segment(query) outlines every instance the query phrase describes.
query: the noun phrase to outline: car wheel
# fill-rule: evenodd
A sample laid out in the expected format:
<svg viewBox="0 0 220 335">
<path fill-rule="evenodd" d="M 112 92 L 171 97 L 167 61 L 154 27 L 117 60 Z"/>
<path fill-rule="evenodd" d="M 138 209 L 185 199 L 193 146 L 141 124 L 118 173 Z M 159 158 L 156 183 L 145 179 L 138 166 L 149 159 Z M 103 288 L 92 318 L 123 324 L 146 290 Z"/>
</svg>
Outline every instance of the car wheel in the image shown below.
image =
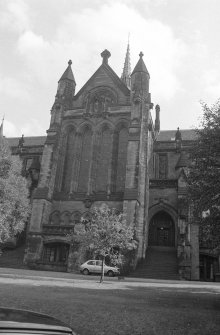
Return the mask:
<svg viewBox="0 0 220 335">
<path fill-rule="evenodd" d="M 113 277 L 114 276 L 114 272 L 110 270 L 110 271 L 107 272 L 107 274 L 109 277 Z"/>
<path fill-rule="evenodd" d="M 89 270 L 87 269 L 85 269 L 81 272 L 85 275 L 89 275 Z"/>
</svg>

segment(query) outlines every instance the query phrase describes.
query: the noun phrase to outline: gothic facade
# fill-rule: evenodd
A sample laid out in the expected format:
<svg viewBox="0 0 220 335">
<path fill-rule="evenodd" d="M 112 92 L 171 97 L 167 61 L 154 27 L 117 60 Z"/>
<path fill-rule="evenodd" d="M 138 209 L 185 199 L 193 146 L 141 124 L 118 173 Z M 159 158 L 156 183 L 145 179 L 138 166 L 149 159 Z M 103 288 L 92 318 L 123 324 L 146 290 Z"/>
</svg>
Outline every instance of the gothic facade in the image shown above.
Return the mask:
<svg viewBox="0 0 220 335">
<path fill-rule="evenodd" d="M 76 267 L 74 256 L 74 246 L 68 244 L 66 234 L 80 223 L 81 217 L 89 217 L 91 209 L 104 203 L 125 213 L 128 222 L 134 223 L 138 245 L 135 256 L 130 267 L 133 271 L 141 266 L 151 271 L 161 263 L 148 265 L 148 260 L 157 254 L 163 258 L 168 251 L 174 255 L 173 273 L 179 278 L 195 280 L 199 279 L 199 251 L 198 228 L 192 221 L 186 195 L 186 171 L 189 160 L 189 151 L 195 136 L 194 130 L 160 131 L 160 107 L 156 104 L 155 111 L 156 119 L 152 119 L 152 111 L 154 107 L 149 90 L 150 75 L 143 60 L 142 52 L 132 73 L 130 73 L 129 52 L 128 47 L 122 78 L 118 77 L 108 63 L 110 52 L 106 50 L 102 52 L 102 64 L 82 88 L 75 94 L 76 83 L 71 67 L 71 60 L 59 81 L 56 97 L 51 112 L 51 121 L 46 137 L 24 138 L 17 147 L 16 139 L 8 139 L 14 154 L 19 154 L 24 162 L 24 166 L 28 172 L 32 187 L 32 212 L 28 228 L 25 263 L 32 268 L 51 269 L 63 271 L 74 271 Z"/>
</svg>

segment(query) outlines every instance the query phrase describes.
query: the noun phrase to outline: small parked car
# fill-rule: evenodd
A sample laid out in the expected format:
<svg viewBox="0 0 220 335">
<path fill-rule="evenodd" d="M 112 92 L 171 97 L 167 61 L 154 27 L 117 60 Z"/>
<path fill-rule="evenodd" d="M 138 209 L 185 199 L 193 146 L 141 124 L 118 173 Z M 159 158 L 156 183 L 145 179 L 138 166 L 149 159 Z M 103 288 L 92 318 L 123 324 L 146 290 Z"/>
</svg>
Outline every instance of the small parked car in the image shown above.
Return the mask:
<svg viewBox="0 0 220 335">
<path fill-rule="evenodd" d="M 40 335 L 44 335 L 48 334 L 53 335 L 77 335 L 71 328 L 64 323 L 57 319 L 53 317 L 44 314 L 36 313 L 31 311 L 8 308 L 0 308 L 0 334 L 4 334 L 17 335 L 21 334 L 28 335 L 36 334 Z"/>
<path fill-rule="evenodd" d="M 86 275 L 98 273 L 100 274 L 102 271 L 102 261 L 100 260 L 88 260 L 80 266 L 80 272 Z M 121 274 L 120 273 L 120 271 L 118 267 L 106 266 L 108 265 L 104 264 L 104 274 L 106 274 L 110 277 Z"/>
</svg>

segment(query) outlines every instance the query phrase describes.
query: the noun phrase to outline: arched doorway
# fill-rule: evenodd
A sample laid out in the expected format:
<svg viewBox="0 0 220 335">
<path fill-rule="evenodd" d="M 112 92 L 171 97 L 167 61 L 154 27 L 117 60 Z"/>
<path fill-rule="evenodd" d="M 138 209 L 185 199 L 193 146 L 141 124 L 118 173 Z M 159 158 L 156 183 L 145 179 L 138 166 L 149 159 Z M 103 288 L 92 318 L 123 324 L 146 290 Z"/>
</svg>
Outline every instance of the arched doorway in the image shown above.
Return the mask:
<svg viewBox="0 0 220 335">
<path fill-rule="evenodd" d="M 175 245 L 175 225 L 172 218 L 167 212 L 163 211 L 159 211 L 159 212 L 155 214 L 152 218 L 150 222 L 149 229 L 149 246 L 157 246 L 170 247 L 174 247 Z"/>
</svg>

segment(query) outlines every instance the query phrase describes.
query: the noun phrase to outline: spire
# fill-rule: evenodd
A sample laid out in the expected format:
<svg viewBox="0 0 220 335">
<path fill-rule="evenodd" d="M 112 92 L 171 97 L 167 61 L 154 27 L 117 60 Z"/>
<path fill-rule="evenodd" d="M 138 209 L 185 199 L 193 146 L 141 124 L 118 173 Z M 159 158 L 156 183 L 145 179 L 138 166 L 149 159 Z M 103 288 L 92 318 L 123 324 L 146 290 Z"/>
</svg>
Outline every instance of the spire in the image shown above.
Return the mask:
<svg viewBox="0 0 220 335">
<path fill-rule="evenodd" d="M 65 71 L 58 82 L 58 86 L 57 91 L 55 103 L 58 103 L 58 100 L 56 99 L 60 99 L 59 103 L 62 102 L 63 106 L 64 104 L 66 108 L 71 108 L 72 100 L 75 93 L 75 89 L 76 85 L 75 79 L 73 74 L 71 66 L 72 62 L 73 61 L 69 60 L 67 69 Z M 55 106 L 54 104 L 52 108 L 56 107 Z"/>
<path fill-rule="evenodd" d="M 124 65 L 123 72 L 121 76 L 121 79 L 125 84 L 129 89 L 131 86 L 131 73 L 130 56 L 130 52 L 129 39 L 128 42 L 126 54 Z"/>
<path fill-rule="evenodd" d="M 137 72 L 143 72 L 148 74 L 150 78 L 150 76 L 149 73 L 143 60 L 143 58 L 144 54 L 141 52 L 140 51 L 139 57 L 140 57 L 138 62 L 135 67 L 132 73 L 132 75 Z"/>
<path fill-rule="evenodd" d="M 182 151 L 181 150 L 182 142 L 182 137 L 181 132 L 178 126 L 175 136 L 176 148 L 177 153 L 178 152 Z"/>
<path fill-rule="evenodd" d="M 175 141 L 179 141 L 177 140 L 181 141 L 182 139 L 181 131 L 180 130 L 178 126 L 175 136 Z"/>
<path fill-rule="evenodd" d="M 71 65 L 72 65 L 72 61 L 70 60 L 69 60 L 67 69 L 65 71 L 58 82 L 63 81 L 61 80 L 66 80 L 66 79 L 74 82 L 75 83 L 76 83 L 75 80 L 72 70 Z"/>
<path fill-rule="evenodd" d="M 143 54 L 144 53 L 140 52 L 139 57 L 140 57 L 131 75 L 132 98 L 135 102 L 139 100 L 139 95 L 145 95 L 145 99 L 147 99 L 149 103 L 150 101 L 149 86 L 149 82 L 150 76 L 143 60 Z"/>
</svg>

